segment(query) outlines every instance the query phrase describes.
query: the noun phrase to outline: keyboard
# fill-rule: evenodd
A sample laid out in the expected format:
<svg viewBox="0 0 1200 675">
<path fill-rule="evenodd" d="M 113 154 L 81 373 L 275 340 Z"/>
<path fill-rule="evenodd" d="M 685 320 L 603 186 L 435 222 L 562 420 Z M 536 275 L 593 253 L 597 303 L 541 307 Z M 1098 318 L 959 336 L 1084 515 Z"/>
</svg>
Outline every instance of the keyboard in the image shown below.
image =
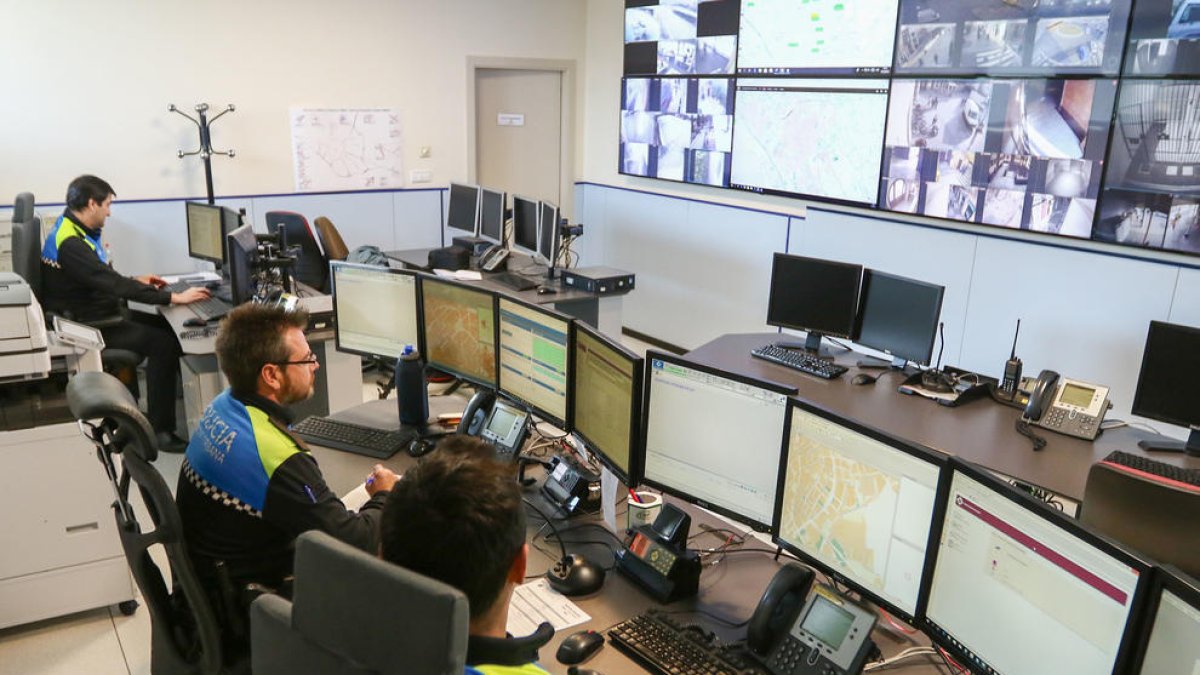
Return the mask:
<svg viewBox="0 0 1200 675">
<path fill-rule="evenodd" d="M 1195 490 L 1200 490 L 1200 469 L 1181 467 L 1161 462 L 1142 456 L 1136 455 L 1122 451 L 1113 451 L 1102 461 L 1113 464 L 1168 481 L 1184 484 L 1180 487 L 1190 487 Z"/>
<path fill-rule="evenodd" d="M 217 326 L 204 326 L 206 327 L 185 330 L 179 333 L 179 337 L 186 340 L 195 339 L 203 339 L 214 338 L 218 331 Z"/>
<path fill-rule="evenodd" d="M 409 445 L 416 434 L 411 431 L 391 431 L 335 420 L 325 417 L 311 416 L 291 426 L 291 431 L 306 442 L 380 459 L 387 459 Z"/>
<path fill-rule="evenodd" d="M 824 379 L 834 379 L 847 372 L 848 368 L 819 358 L 799 350 L 787 349 L 773 345 L 766 345 L 751 351 L 751 356 L 781 365 Z"/>
<path fill-rule="evenodd" d="M 234 307 L 229 303 L 214 297 L 210 297 L 187 305 L 198 317 L 207 322 L 219 319 L 229 312 Z"/>
<path fill-rule="evenodd" d="M 620 623 L 608 631 L 608 638 L 613 645 L 651 672 L 663 675 L 736 675 L 749 672 L 757 672 L 744 657 L 740 658 L 728 647 L 722 646 L 711 633 L 682 625 L 665 614 L 653 610 Z"/>
<path fill-rule="evenodd" d="M 518 291 L 522 291 L 534 288 L 538 286 L 539 282 L 532 280 L 527 277 L 513 273 L 507 272 L 503 272 L 487 276 L 487 279 L 501 284 Z"/>
</svg>

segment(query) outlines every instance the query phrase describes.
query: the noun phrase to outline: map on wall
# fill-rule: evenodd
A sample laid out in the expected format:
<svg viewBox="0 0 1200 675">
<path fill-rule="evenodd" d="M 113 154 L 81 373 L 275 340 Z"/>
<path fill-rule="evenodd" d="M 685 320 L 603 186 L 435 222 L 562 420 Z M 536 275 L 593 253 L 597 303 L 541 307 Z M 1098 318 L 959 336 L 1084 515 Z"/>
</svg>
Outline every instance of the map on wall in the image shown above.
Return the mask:
<svg viewBox="0 0 1200 675">
<path fill-rule="evenodd" d="M 404 139 L 400 111 L 392 108 L 351 108 L 331 109 L 291 108 L 290 113 L 296 191 L 323 191 L 389 189 L 403 186 L 403 159 Z"/>
</svg>

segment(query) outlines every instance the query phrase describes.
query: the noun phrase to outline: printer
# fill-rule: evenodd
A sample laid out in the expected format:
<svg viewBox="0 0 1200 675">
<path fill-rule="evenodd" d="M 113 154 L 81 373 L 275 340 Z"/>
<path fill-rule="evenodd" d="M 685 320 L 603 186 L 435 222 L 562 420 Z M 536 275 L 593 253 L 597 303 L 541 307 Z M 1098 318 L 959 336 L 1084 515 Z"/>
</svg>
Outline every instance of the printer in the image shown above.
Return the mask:
<svg viewBox="0 0 1200 675">
<path fill-rule="evenodd" d="M 50 374 L 51 362 L 46 325 L 41 307 L 28 284 L 17 274 L 10 272 L 0 272 L 0 382 L 42 379 Z"/>
</svg>

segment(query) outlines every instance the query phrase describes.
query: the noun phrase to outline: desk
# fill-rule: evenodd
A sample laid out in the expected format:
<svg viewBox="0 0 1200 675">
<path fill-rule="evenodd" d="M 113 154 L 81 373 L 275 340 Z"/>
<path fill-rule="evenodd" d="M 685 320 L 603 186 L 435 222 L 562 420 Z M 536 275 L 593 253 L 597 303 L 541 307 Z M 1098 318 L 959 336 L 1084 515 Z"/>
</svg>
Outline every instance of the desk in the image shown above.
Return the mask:
<svg viewBox="0 0 1200 675">
<path fill-rule="evenodd" d="M 1137 441 L 1152 434 L 1127 427 L 1103 432 L 1094 443 L 1039 429 L 1048 442 L 1041 452 L 1033 452 L 1030 441 L 1017 433 L 1013 427 L 1021 412 L 985 398 L 951 409 L 920 397 L 901 394 L 895 390 L 905 377 L 897 371 L 884 371 L 876 385 L 857 386 L 850 383 L 857 354 L 849 351 L 835 359 L 853 370 L 836 380 L 824 380 L 750 356 L 751 350 L 781 339 L 779 333 L 726 334 L 686 354 L 689 360 L 737 373 L 795 386 L 801 399 L 874 428 L 981 465 L 989 469 L 1081 502 L 1090 465 L 1117 449 L 1176 465 L 1200 469 L 1200 459 L 1172 453 L 1146 453 L 1137 447 Z"/>
<path fill-rule="evenodd" d="M 514 297 L 528 303 L 542 305 L 552 305 L 557 310 L 586 322 L 609 336 L 620 337 L 622 326 L 621 320 L 622 297 L 627 291 L 620 294 L 600 295 L 563 286 L 560 279 L 548 280 L 546 284 L 557 289 L 555 294 L 538 294 L 535 289 L 519 291 L 505 285 L 489 280 L 489 273 L 483 272 L 483 280 L 463 282 Z M 429 272 L 428 259 L 429 252 L 437 249 L 416 249 L 387 251 L 383 253 L 391 260 L 407 268 Z M 534 265 L 531 258 L 515 252 L 509 256 L 513 269 L 521 269 L 527 265 Z"/>
</svg>

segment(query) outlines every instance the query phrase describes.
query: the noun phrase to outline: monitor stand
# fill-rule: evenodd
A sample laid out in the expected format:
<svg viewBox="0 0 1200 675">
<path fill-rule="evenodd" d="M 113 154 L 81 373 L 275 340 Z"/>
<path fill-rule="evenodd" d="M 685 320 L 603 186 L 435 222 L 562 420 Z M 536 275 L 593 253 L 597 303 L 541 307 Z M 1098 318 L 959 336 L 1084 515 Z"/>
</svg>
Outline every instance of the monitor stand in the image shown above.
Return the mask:
<svg viewBox="0 0 1200 675">
<path fill-rule="evenodd" d="M 890 369 L 902 371 L 907 371 L 908 361 L 901 357 L 895 357 L 890 361 L 874 357 L 867 356 L 857 361 L 856 366 L 862 369 Z"/>
<path fill-rule="evenodd" d="M 1189 438 L 1185 441 L 1178 441 L 1151 439 L 1144 439 L 1138 442 L 1138 447 L 1148 452 L 1164 452 L 1183 453 L 1195 457 L 1200 457 L 1200 427 L 1191 427 Z"/>
<path fill-rule="evenodd" d="M 773 346 L 784 349 L 801 350 L 818 359 L 832 361 L 834 357 L 833 353 L 822 344 L 823 335 L 819 333 L 810 331 L 807 334 L 804 342 L 779 340 L 775 342 Z"/>
</svg>

